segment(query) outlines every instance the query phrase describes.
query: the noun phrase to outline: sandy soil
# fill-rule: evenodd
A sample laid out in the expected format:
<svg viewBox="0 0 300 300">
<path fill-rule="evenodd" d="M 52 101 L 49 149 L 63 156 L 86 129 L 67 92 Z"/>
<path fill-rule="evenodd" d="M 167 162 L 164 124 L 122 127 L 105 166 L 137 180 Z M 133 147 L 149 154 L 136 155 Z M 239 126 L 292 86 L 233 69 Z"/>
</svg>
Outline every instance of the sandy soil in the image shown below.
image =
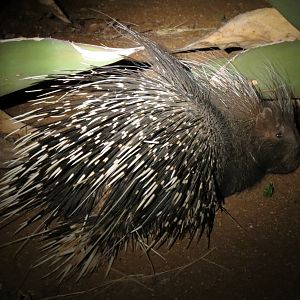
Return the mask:
<svg viewBox="0 0 300 300">
<path fill-rule="evenodd" d="M 156 255 L 151 255 L 157 276 L 153 276 L 150 265 L 141 251 L 129 252 L 120 256 L 107 280 L 103 279 L 104 269 L 77 283 L 70 281 L 59 284 L 53 279 L 40 279 L 50 270 L 46 267 L 30 269 L 34 259 L 40 255 L 37 242 L 32 242 L 15 257 L 16 246 L 0 249 L 0 292 L 4 290 L 16 291 L 19 289 L 26 293 L 30 293 L 33 299 L 182 299 L 300 299 L 300 288 L 299 284 L 300 272 L 300 184 L 300 168 L 292 174 L 277 176 L 268 176 L 253 188 L 228 198 L 225 207 L 236 221 L 224 212 L 217 214 L 209 250 L 205 238 L 186 249 L 187 241 L 180 241 L 169 251 L 163 248 L 159 250 L 165 261 Z M 129 42 L 117 37 L 114 30 L 108 28 L 102 16 L 89 8 L 100 10 L 120 21 L 130 24 L 138 31 L 147 32 L 154 39 L 164 43 L 169 48 L 182 46 L 218 27 L 226 20 L 240 13 L 257 8 L 269 6 L 263 0 L 247 1 L 218 0 L 210 1 L 183 0 L 152 1 L 118 0 L 100 1 L 93 0 L 77 1 L 66 0 L 59 2 L 74 23 L 72 25 L 63 23 L 51 15 L 46 7 L 33 1 L 7 1 L 0 4 L 0 34 L 3 39 L 21 36 L 49 36 L 81 42 L 100 44 L 104 43 L 109 46 L 122 46 Z M 0 244 L 13 239 L 12 233 L 20 224 L 15 222 L 0 231 Z M 271 198 L 263 197 L 263 189 L 272 182 L 276 191 Z M 182 30 L 169 32 L 171 28 L 194 29 L 193 31 Z M 22 297 L 9 299 L 27 299 Z M 137 277 L 129 277 L 134 273 Z"/>
</svg>

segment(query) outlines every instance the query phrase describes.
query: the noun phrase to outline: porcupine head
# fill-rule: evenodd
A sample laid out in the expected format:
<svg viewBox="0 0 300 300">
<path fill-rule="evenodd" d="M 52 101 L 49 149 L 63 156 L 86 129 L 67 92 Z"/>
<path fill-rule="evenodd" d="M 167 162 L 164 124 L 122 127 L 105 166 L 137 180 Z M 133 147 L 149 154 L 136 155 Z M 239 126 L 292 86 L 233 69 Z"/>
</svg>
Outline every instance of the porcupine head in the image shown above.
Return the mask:
<svg viewBox="0 0 300 300">
<path fill-rule="evenodd" d="M 285 82 L 275 70 L 266 66 L 266 73 L 271 73 L 267 79 L 270 83 L 267 89 L 272 91 L 271 100 L 265 100 L 261 91 L 256 88 L 247 80 L 237 73 L 233 73 L 227 70 L 214 75 L 213 92 L 212 101 L 221 111 L 230 133 L 225 139 L 228 156 L 225 161 L 224 170 L 220 184 L 220 188 L 224 197 L 240 191 L 255 184 L 265 173 L 288 173 L 297 169 L 300 163 L 300 140 L 299 133 L 296 127 L 295 115 L 291 98 L 291 94 Z"/>
<path fill-rule="evenodd" d="M 267 172 L 274 173 L 287 173 L 293 171 L 298 167 L 299 163 L 300 144 L 299 143 L 299 135 L 295 126 L 292 118 L 287 118 L 284 111 L 281 110 L 271 102 L 266 105 L 259 114 L 256 121 L 255 131 L 258 147 L 257 159 L 259 163 Z"/>
</svg>

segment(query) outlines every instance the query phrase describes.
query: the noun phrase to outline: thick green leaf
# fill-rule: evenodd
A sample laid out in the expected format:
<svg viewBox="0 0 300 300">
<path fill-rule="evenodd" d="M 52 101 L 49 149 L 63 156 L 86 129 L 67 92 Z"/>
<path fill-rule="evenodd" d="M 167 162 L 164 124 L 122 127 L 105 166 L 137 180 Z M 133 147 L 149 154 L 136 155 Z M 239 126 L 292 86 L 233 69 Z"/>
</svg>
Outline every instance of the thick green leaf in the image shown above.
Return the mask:
<svg viewBox="0 0 300 300">
<path fill-rule="evenodd" d="M 269 1 L 273 7 L 277 9 L 283 16 L 299 30 L 300 30 L 300 20 L 299 16 L 300 10 L 300 1 L 298 0 L 269 0 Z"/>
<path fill-rule="evenodd" d="M 300 40 L 296 41 L 286 42 L 253 48 L 239 53 L 231 59 L 225 58 L 218 58 L 210 61 L 209 63 L 213 70 L 216 72 L 225 66 L 229 69 L 237 71 L 257 85 L 257 86 L 263 93 L 266 99 L 274 94 L 268 92 L 270 91 L 270 87 L 274 86 L 271 81 L 270 70 L 272 74 L 272 69 L 288 84 L 295 98 L 300 98 L 300 62 L 299 58 L 300 48 Z"/>
<path fill-rule="evenodd" d="M 300 62 L 299 58 L 300 50 L 300 41 L 298 41 L 279 43 L 250 49 L 238 55 L 231 61 L 234 67 L 246 77 L 250 80 L 256 82 L 262 91 L 267 90 L 271 84 L 267 81 L 271 79 L 267 73 L 270 66 L 275 69 L 277 73 L 281 76 L 290 87 L 295 98 L 300 98 Z"/>
<path fill-rule="evenodd" d="M 139 50 L 141 48 L 112 48 L 96 46 L 92 45 L 75 43 L 49 38 L 42 39 L 38 38 L 29 39 L 21 38 L 20 39 L 4 40 L 0 41 L 0 96 L 29 86 L 45 79 L 48 75 L 61 74 L 69 74 L 90 69 L 93 67 L 98 67 L 115 62 Z"/>
</svg>

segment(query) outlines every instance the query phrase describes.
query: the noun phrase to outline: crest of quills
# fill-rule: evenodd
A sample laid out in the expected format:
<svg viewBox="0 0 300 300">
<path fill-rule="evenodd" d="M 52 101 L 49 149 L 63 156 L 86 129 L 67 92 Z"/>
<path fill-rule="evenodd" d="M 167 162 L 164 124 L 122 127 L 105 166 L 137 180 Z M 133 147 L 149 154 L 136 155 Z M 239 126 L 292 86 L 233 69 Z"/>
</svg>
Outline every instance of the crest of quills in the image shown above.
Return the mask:
<svg viewBox="0 0 300 300">
<path fill-rule="evenodd" d="M 44 244 L 45 254 L 37 264 L 50 260 L 61 278 L 76 273 L 77 279 L 95 270 L 100 263 L 107 261 L 110 267 L 120 251 L 131 241 L 146 252 L 166 242 L 170 248 L 176 240 L 185 237 L 193 238 L 212 231 L 216 211 L 223 206 L 225 197 L 253 185 L 267 172 L 286 173 L 296 169 L 300 161 L 300 139 L 295 124 L 292 103 L 288 89 L 275 75 L 274 82 L 276 100 L 265 101 L 251 83 L 237 73 L 224 70 L 216 71 L 207 64 L 199 64 L 192 73 L 193 66 L 180 61 L 149 39 L 120 25 L 137 42 L 144 47 L 150 61 L 150 72 L 141 67 L 119 68 L 115 66 L 104 67 L 87 74 L 74 75 L 58 79 L 58 83 L 42 96 L 32 101 L 32 110 L 18 117 L 18 120 L 33 124 L 33 130 L 17 142 L 18 157 L 1 184 L 0 216 L 6 220 L 29 211 L 31 218 L 21 225 L 20 230 L 41 219 L 42 223 L 32 235 L 47 240 Z M 50 116 L 51 122 L 44 121 Z"/>
</svg>

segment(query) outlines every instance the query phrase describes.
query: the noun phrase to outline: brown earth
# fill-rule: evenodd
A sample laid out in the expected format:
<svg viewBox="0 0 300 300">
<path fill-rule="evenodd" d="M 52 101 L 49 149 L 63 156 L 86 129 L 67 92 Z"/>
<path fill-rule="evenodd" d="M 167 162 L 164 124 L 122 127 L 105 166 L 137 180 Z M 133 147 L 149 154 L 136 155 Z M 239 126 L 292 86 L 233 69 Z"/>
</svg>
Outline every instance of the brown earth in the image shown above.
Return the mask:
<svg viewBox="0 0 300 300">
<path fill-rule="evenodd" d="M 120 256 L 107 280 L 103 280 L 104 269 L 77 283 L 70 281 L 59 284 L 52 279 L 40 279 L 50 270 L 46 267 L 29 269 L 35 259 L 41 255 L 38 242 L 32 242 L 15 257 L 15 252 L 19 245 L 0 249 L 0 281 L 3 289 L 14 291 L 18 289 L 31 294 L 33 299 L 178 299 L 300 299 L 300 184 L 300 169 L 291 174 L 267 176 L 264 180 L 251 189 L 226 199 L 225 207 L 236 221 L 224 212 L 217 214 L 209 250 L 205 238 L 186 249 L 187 241 L 180 241 L 169 251 L 163 248 L 159 251 L 166 261 L 155 255 L 151 255 L 157 276 L 153 276 L 150 265 L 141 251 L 129 252 Z M 163 43 L 170 48 L 183 46 L 196 38 L 220 26 L 223 22 L 242 12 L 268 6 L 263 0 L 248 1 L 216 0 L 210 1 L 196 0 L 164 1 L 120 0 L 98 1 L 94 0 L 76 1 L 67 0 L 59 2 L 74 23 L 66 25 L 50 14 L 47 8 L 33 1 L 2 1 L 0 5 L 0 35 L 4 38 L 24 36 L 49 36 L 81 42 L 99 44 L 104 43 L 109 46 L 122 46 L 129 41 L 119 39 L 114 29 L 108 29 L 103 16 L 88 8 L 94 8 L 132 26 L 138 31 L 147 32 L 153 38 Z M 18 221 L 0 230 L 0 244 L 13 239 L 12 234 L 19 225 Z M 276 190 L 271 198 L 263 197 L 263 189 L 272 182 Z M 190 32 L 185 29 L 195 29 Z"/>
</svg>

